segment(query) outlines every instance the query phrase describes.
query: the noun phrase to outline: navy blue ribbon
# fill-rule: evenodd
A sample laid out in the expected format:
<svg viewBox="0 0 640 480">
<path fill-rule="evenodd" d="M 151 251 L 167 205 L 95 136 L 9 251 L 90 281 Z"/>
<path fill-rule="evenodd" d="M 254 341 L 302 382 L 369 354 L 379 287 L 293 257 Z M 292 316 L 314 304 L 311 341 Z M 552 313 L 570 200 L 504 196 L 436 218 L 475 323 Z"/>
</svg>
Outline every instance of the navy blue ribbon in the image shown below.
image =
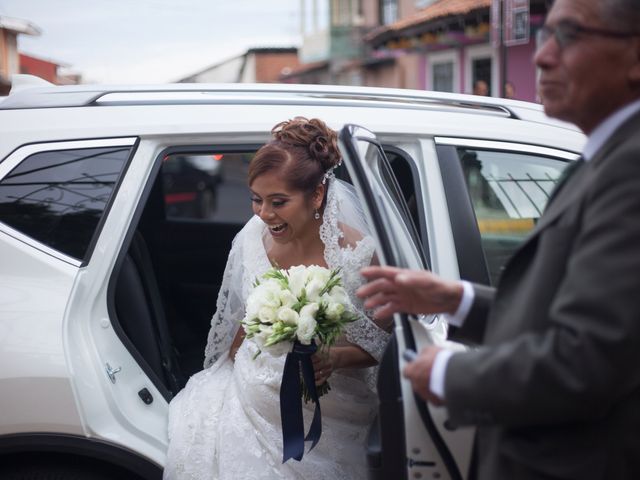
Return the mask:
<svg viewBox="0 0 640 480">
<path fill-rule="evenodd" d="M 316 388 L 314 371 L 311 356 L 318 350 L 314 342 L 309 345 L 304 345 L 295 340 L 292 351 L 286 357 L 280 392 L 280 404 L 283 439 L 283 463 L 292 458 L 298 461 L 302 459 L 304 452 L 304 441 L 313 441 L 310 450 L 314 448 L 319 441 L 322 431 L 320 406 Z M 302 407 L 302 389 L 300 370 L 306 387 L 315 405 L 315 410 L 308 434 L 304 437 L 304 427 Z"/>
</svg>

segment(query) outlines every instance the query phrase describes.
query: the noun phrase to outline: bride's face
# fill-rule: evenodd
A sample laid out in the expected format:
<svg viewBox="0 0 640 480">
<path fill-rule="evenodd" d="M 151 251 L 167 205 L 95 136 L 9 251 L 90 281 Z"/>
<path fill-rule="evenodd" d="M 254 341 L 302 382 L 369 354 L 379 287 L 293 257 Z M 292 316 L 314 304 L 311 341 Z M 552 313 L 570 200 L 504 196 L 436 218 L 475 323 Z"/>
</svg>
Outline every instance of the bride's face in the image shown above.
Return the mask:
<svg viewBox="0 0 640 480">
<path fill-rule="evenodd" d="M 310 195 L 302 191 L 291 189 L 283 179 L 278 171 L 264 173 L 256 178 L 250 186 L 253 211 L 265 222 L 274 241 L 284 243 L 307 238 L 311 235 L 317 235 L 320 222 L 314 218 L 315 210 L 321 207 L 323 189 L 320 187 Z"/>
</svg>

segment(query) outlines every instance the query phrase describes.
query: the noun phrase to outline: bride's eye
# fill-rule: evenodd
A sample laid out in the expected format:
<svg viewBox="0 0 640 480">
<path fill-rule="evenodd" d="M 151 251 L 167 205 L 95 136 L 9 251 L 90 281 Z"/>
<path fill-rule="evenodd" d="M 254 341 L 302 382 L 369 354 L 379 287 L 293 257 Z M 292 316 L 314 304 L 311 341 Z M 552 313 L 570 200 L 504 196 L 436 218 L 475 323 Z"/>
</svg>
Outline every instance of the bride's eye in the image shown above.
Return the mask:
<svg viewBox="0 0 640 480">
<path fill-rule="evenodd" d="M 256 197 L 251 197 L 251 202 L 257 204 L 259 204 L 263 201 L 260 198 Z"/>
<path fill-rule="evenodd" d="M 277 207 L 285 205 L 287 202 L 286 200 L 282 200 L 278 199 L 280 200 L 273 200 L 272 205 L 275 207 Z"/>
</svg>

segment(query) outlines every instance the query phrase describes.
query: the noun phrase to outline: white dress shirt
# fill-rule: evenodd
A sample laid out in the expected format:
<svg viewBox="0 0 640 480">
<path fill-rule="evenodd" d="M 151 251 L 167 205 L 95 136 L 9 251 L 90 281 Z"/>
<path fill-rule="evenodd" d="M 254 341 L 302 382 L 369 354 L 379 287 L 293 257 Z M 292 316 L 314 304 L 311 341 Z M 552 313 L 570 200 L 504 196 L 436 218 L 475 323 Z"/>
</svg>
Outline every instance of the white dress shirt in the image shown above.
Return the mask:
<svg viewBox="0 0 640 480">
<path fill-rule="evenodd" d="M 585 145 L 582 156 L 587 161 L 591 160 L 598 151 L 618 128 L 633 115 L 640 110 L 640 99 L 639 99 L 616 111 L 595 128 L 589 136 Z M 432 393 L 444 400 L 445 396 L 445 375 L 448 362 L 455 352 L 451 350 L 442 350 L 437 353 L 432 367 L 429 388 Z M 458 327 L 462 326 L 469 312 L 475 296 L 473 288 L 469 282 L 462 281 L 463 289 L 463 296 L 460 304 L 454 315 L 444 315 L 449 324 Z"/>
</svg>

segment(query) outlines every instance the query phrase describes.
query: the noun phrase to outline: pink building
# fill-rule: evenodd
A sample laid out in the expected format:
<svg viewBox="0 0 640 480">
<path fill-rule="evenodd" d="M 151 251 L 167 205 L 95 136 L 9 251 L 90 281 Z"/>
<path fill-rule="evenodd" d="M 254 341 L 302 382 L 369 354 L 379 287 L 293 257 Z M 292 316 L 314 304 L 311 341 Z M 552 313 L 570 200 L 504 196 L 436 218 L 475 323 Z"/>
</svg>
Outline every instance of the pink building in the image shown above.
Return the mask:
<svg viewBox="0 0 640 480">
<path fill-rule="evenodd" d="M 536 70 L 532 60 L 535 49 L 535 33 L 542 23 L 547 9 L 546 2 L 542 0 L 437 0 L 414 12 L 409 4 L 403 12 L 403 0 L 398 0 L 398 20 L 374 29 L 364 38 L 375 54 L 381 56 L 407 57 L 407 73 L 414 78 L 414 88 L 464 93 L 472 93 L 474 83 L 480 79 L 488 84 L 490 96 L 502 96 L 505 82 L 511 83 L 515 90 L 514 99 L 536 101 L 535 83 Z M 503 36 L 500 35 L 500 25 L 504 25 Z M 501 6 L 504 10 L 502 17 L 500 10 Z"/>
<path fill-rule="evenodd" d="M 532 59 L 535 48 L 535 33 L 542 23 L 547 9 L 547 0 L 342 0 L 338 2 L 326 0 L 302 0 L 303 45 L 301 49 L 301 66 L 280 77 L 283 82 L 342 84 L 421 89 L 462 93 L 472 93 L 474 83 L 480 79 L 487 84 L 490 95 L 501 97 L 506 80 L 515 88 L 514 99 L 536 101 L 535 84 L 536 72 Z M 499 27 L 502 23 L 506 26 L 502 42 Z M 504 9 L 505 21 L 501 21 L 501 5 Z"/>
</svg>

